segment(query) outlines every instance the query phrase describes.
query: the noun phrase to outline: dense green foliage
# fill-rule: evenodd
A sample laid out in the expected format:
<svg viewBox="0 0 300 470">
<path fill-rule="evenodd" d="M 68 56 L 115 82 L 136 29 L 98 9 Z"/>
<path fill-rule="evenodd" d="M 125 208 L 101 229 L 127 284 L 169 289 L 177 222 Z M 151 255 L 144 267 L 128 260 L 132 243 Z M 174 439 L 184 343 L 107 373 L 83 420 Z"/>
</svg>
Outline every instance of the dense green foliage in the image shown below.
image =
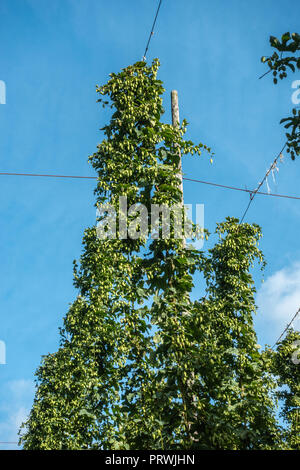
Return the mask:
<svg viewBox="0 0 300 470">
<path fill-rule="evenodd" d="M 83 239 L 83 253 L 79 263 L 74 266 L 75 285 L 80 293 L 64 319 L 59 350 L 44 357 L 37 373 L 37 389 L 31 413 L 22 430 L 21 442 L 25 449 L 263 449 L 299 447 L 296 435 L 295 421 L 291 414 L 291 399 L 284 396 L 288 425 L 285 438 L 275 417 L 276 409 L 274 395 L 277 384 L 273 369 L 289 387 L 292 394 L 298 390 L 294 382 L 298 370 L 289 376 L 290 362 L 285 363 L 270 352 L 260 352 L 253 326 L 255 286 L 250 272 L 255 261 L 265 264 L 257 243 L 261 235 L 259 226 L 239 223 L 238 219 L 228 218 L 215 229 L 219 240 L 207 253 L 185 247 L 182 240 L 175 238 L 172 229 L 170 238 L 122 238 L 118 229 L 116 239 L 98 239 L 95 226 L 86 230 Z M 156 77 L 159 64 L 156 59 L 150 67 L 141 61 L 112 76 L 107 84 L 98 88 L 103 104 L 115 109 L 109 125 L 103 128 L 105 137 L 90 161 L 97 173 L 96 204 L 108 202 L 118 210 L 119 196 L 128 196 L 128 206 L 142 202 L 150 212 L 152 203 L 172 205 L 180 203 L 182 198 L 178 176 L 179 149 L 183 155 L 201 154 L 202 149 L 211 154 L 210 148 L 183 140 L 186 122 L 179 129 L 161 122 L 163 85 Z M 193 275 L 200 271 L 203 275 L 206 296 L 192 301 Z M 138 224 L 137 214 L 132 213 L 128 224 Z M 290 444 L 289 434 L 296 437 Z"/>
<path fill-rule="evenodd" d="M 273 81 L 276 85 L 279 78 L 281 80 L 287 77 L 287 71 L 290 70 L 293 72 L 300 69 L 300 58 L 299 54 L 300 48 L 300 35 L 296 33 L 291 34 L 288 32 L 282 35 L 281 40 L 273 36 L 270 37 L 270 44 L 276 51 L 270 56 L 261 58 L 262 62 L 267 63 L 269 70 L 273 75 Z M 293 107 L 292 115 L 281 120 L 280 123 L 285 123 L 284 128 L 291 130 L 286 133 L 287 141 L 287 152 L 291 154 L 291 158 L 294 160 L 296 155 L 300 155 L 300 111 Z"/>
<path fill-rule="evenodd" d="M 287 429 L 283 433 L 284 446 L 290 450 L 300 450 L 300 347 L 300 332 L 290 329 L 285 337 L 278 346 L 276 353 L 269 351 L 268 354 L 271 354 L 272 358 L 271 364 L 272 370 L 278 381 L 278 388 L 276 394 L 279 400 L 282 400 L 283 406 L 280 414 L 287 425 Z"/>
</svg>

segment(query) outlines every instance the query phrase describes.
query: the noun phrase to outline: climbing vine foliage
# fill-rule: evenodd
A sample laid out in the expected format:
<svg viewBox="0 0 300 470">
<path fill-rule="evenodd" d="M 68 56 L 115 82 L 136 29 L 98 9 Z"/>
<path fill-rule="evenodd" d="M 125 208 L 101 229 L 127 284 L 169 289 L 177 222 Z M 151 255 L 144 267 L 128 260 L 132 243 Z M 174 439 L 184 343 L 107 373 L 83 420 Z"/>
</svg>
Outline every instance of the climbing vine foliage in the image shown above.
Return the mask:
<svg viewBox="0 0 300 470">
<path fill-rule="evenodd" d="M 297 33 L 291 33 L 287 32 L 282 35 L 281 40 L 273 36 L 270 36 L 270 44 L 275 50 L 272 55 L 267 57 L 263 56 L 261 59 L 262 62 L 267 64 L 269 68 L 269 72 L 272 72 L 274 85 L 278 83 L 278 78 L 281 80 L 286 79 L 288 71 L 294 73 L 300 70 L 300 57 L 299 53 L 300 49 L 300 35 Z M 287 140 L 287 152 L 290 153 L 292 160 L 295 160 L 295 156 L 300 154 L 300 110 L 295 107 L 292 110 L 292 115 L 286 118 L 281 119 L 280 123 L 284 123 L 284 126 L 287 130 L 286 134 Z M 300 88 L 300 80 L 295 80 L 295 87 Z M 296 98 L 296 102 L 299 104 L 300 99 Z M 298 92 L 294 93 L 299 96 Z"/>
<path fill-rule="evenodd" d="M 36 374 L 37 384 L 34 402 L 28 419 L 21 429 L 20 440 L 25 449 L 265 449 L 284 447 L 279 426 L 276 421 L 273 393 L 277 385 L 270 367 L 274 357 L 260 352 L 253 326 L 255 288 L 250 272 L 254 262 L 265 263 L 257 244 L 261 235 L 258 225 L 240 224 L 237 219 L 228 218 L 216 227 L 217 243 L 206 253 L 186 246 L 181 238 L 176 238 L 171 225 L 170 237 L 124 237 L 117 222 L 116 237 L 98 238 L 96 227 L 87 228 L 83 238 L 83 252 L 79 262 L 74 262 L 74 283 L 79 293 L 66 315 L 60 333 L 60 347 L 55 353 L 44 356 Z M 107 84 L 97 88 L 102 104 L 112 110 L 110 123 L 103 127 L 104 138 L 90 161 L 99 178 L 95 192 L 97 206 L 109 203 L 118 213 L 120 197 L 126 197 L 128 206 L 140 203 L 151 213 L 151 204 L 172 206 L 182 202 L 178 173 L 179 155 L 199 156 L 203 152 L 212 157 L 211 148 L 183 139 L 187 123 L 174 127 L 161 121 L 163 84 L 157 77 L 159 62 L 155 59 L 151 66 L 139 62 L 111 76 Z M 204 279 L 202 287 L 205 297 L 195 298 L 193 275 L 200 271 Z M 137 214 L 133 212 L 126 223 L 139 225 Z M 149 215 L 149 235 L 152 229 Z"/>
</svg>

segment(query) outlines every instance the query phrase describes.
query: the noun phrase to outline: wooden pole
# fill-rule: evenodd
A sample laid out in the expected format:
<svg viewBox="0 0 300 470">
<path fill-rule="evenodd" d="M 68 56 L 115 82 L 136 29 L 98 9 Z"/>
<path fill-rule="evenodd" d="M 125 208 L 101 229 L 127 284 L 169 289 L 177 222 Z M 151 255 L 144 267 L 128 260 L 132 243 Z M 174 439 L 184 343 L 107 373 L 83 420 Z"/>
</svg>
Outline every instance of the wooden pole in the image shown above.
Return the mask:
<svg viewBox="0 0 300 470">
<path fill-rule="evenodd" d="M 178 94 L 177 90 L 172 90 L 171 93 L 171 103 L 172 121 L 172 125 L 175 127 L 179 127 L 180 123 L 179 111 L 178 98 Z M 179 169 L 178 175 L 180 179 L 180 186 L 179 186 L 182 193 L 182 206 L 184 202 L 183 195 L 183 181 L 182 172 L 181 153 L 179 149 L 180 160 L 179 158 L 179 160 L 178 171 Z"/>
<path fill-rule="evenodd" d="M 180 123 L 179 110 L 178 98 L 178 94 L 177 90 L 171 90 L 171 101 L 172 123 L 173 127 L 179 127 Z M 184 206 L 183 187 L 183 179 L 182 170 L 181 153 L 179 148 L 178 150 L 180 157 L 178 167 L 178 176 L 180 180 L 180 184 L 179 187 L 182 193 L 182 206 Z M 187 381 L 188 387 L 193 385 L 195 381 L 195 376 L 194 371 L 191 371 L 191 378 Z M 197 400 L 195 394 L 192 397 L 192 404 L 196 407 Z M 191 441 L 197 441 L 196 437 L 190 435 Z M 195 411 L 194 416 L 195 420 L 197 420 L 197 414 Z M 191 422 L 187 423 L 190 432 Z M 185 249 L 185 238 L 183 238 L 183 246 Z"/>
<path fill-rule="evenodd" d="M 172 90 L 171 93 L 171 103 L 172 123 L 173 127 L 177 128 L 180 124 L 179 110 L 178 99 L 178 94 L 177 90 Z M 179 188 L 182 194 L 181 202 L 183 209 L 184 207 L 183 186 L 182 166 L 180 149 L 178 148 L 179 157 L 178 172 L 178 178 L 180 179 Z M 185 248 L 185 242 L 184 233 L 183 236 L 183 248 Z"/>
</svg>

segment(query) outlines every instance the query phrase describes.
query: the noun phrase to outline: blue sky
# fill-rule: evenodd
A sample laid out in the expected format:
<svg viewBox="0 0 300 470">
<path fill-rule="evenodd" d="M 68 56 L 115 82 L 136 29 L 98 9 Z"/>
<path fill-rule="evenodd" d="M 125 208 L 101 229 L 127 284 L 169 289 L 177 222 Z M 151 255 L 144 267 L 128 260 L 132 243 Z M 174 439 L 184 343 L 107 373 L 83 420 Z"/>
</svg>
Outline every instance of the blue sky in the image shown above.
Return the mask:
<svg viewBox="0 0 300 470">
<path fill-rule="evenodd" d="M 106 83 L 109 72 L 116 72 L 142 58 L 157 4 L 156 0 L 25 0 L 1 0 L 0 61 L 0 79 L 6 83 L 6 104 L 0 104 L 0 172 L 19 172 L 94 175 L 86 160 L 103 138 L 99 130 L 107 121 L 107 115 L 96 101 L 95 85 Z M 196 0 L 163 0 L 147 59 L 159 58 L 161 62 L 159 77 L 164 83 L 165 120 L 170 122 L 170 90 L 178 89 L 181 116 L 190 122 L 187 138 L 210 145 L 216 154 L 212 166 L 207 157 L 186 157 L 183 162 L 184 173 L 188 177 L 251 189 L 255 188 L 284 143 L 284 132 L 278 121 L 292 110 L 292 82 L 300 77 L 298 72 L 274 87 L 270 76 L 257 80 L 266 69 L 259 57 L 270 54 L 269 37 L 299 30 L 300 2 L 296 0 L 277 2 L 270 0 L 214 0 L 207 2 Z M 69 180 L 0 176 L 1 315 L 0 340 L 5 342 L 7 351 L 6 365 L 0 365 L 0 441 L 16 441 L 18 425 L 26 416 L 32 402 L 34 373 L 42 355 L 56 350 L 58 342 L 58 328 L 76 294 L 72 284 L 72 261 L 80 257 L 83 229 L 95 223 L 94 180 Z M 300 250 L 298 240 L 300 225 L 300 201 L 257 195 L 245 220 L 258 223 L 264 232 L 261 247 L 268 263 L 262 284 L 260 270 L 253 271 L 258 289 L 257 301 L 259 308 L 256 323 L 260 345 L 274 342 L 300 304 Z M 185 203 L 205 204 L 205 225 L 210 231 L 228 215 L 240 217 L 249 201 L 248 194 L 187 182 L 184 186 Z M 269 181 L 272 192 L 299 196 L 300 161 L 292 162 L 287 155 L 277 176 L 277 182 Z M 11 444 L 1 444 L 0 449 L 15 447 Z"/>
</svg>

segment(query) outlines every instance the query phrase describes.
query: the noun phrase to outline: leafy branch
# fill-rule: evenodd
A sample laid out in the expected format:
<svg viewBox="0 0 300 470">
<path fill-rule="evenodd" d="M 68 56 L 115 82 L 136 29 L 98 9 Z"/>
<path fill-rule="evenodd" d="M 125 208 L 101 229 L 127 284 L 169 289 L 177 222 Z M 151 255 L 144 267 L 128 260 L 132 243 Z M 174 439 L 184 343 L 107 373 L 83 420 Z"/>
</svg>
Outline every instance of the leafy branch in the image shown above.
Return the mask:
<svg viewBox="0 0 300 470">
<path fill-rule="evenodd" d="M 297 54 L 300 50 L 300 35 L 296 33 L 291 33 L 287 32 L 281 36 L 281 40 L 273 36 L 270 37 L 270 45 L 278 51 L 267 57 L 263 56 L 260 60 L 268 65 L 269 69 L 261 78 L 272 71 L 274 85 L 278 83 L 278 78 L 282 80 L 287 77 L 287 72 L 289 71 L 296 72 L 296 70 L 300 70 L 300 56 Z M 287 130 L 291 128 L 291 132 L 286 132 L 287 142 L 287 152 L 291 154 L 292 160 L 295 160 L 295 156 L 300 154 L 300 110 L 292 109 L 292 116 L 283 119 L 279 122 L 282 123 L 287 122 L 284 126 Z"/>
</svg>

